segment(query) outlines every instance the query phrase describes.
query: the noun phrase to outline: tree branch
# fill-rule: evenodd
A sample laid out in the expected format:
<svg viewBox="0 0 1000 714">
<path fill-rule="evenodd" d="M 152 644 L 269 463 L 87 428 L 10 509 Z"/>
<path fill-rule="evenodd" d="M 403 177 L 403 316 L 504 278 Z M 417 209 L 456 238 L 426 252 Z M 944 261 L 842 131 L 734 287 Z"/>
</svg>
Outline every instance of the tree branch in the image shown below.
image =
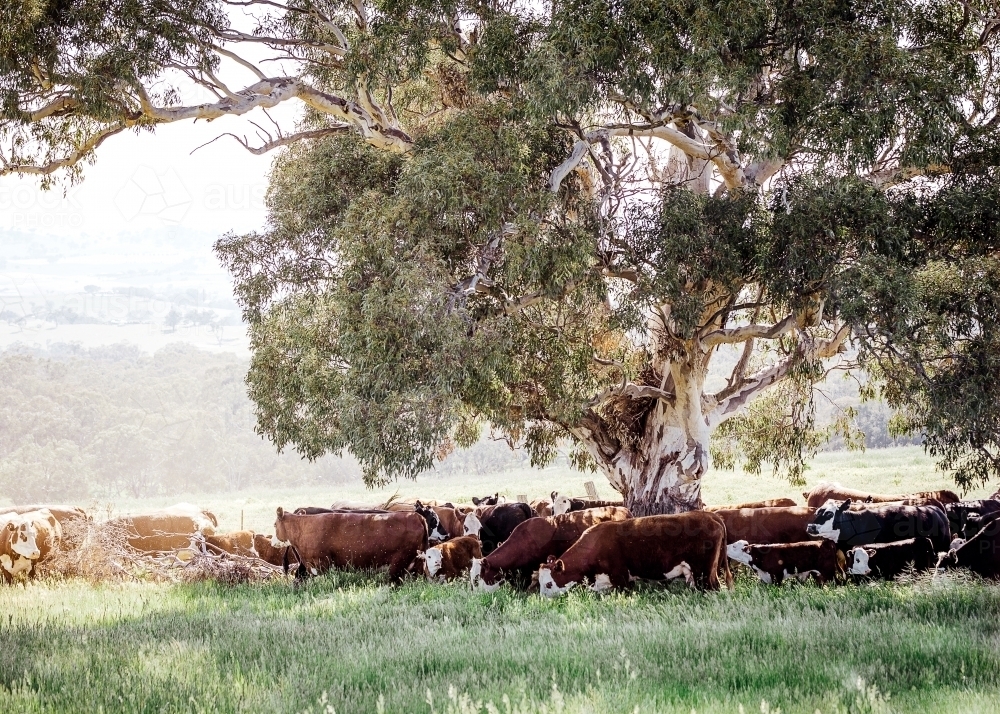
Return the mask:
<svg viewBox="0 0 1000 714">
<path fill-rule="evenodd" d="M 715 330 L 702 337 L 700 341 L 703 347 L 707 349 L 723 344 L 731 344 L 743 342 L 752 339 L 775 339 L 787 333 L 796 326 L 796 318 L 794 314 L 790 314 L 773 326 L 754 324 L 734 328 Z"/>
<path fill-rule="evenodd" d="M 842 350 L 844 342 L 850 334 L 850 327 L 844 323 L 829 339 L 815 341 L 805 334 L 793 353 L 780 362 L 765 369 L 746 380 L 740 388 L 731 394 L 728 388 L 710 398 L 716 404 L 708 416 L 709 427 L 714 428 L 728 419 L 739 414 L 750 402 L 760 394 L 785 379 L 794 366 L 806 360 L 812 361 L 833 357 Z"/>
</svg>

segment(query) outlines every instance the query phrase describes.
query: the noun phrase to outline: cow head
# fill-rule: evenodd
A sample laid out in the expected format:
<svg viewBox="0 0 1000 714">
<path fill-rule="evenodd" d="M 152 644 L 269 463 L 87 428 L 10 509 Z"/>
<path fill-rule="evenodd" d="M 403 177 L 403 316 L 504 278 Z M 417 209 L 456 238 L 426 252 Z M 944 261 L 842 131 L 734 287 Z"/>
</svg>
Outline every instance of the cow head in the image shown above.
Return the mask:
<svg viewBox="0 0 1000 714">
<path fill-rule="evenodd" d="M 559 515 L 570 512 L 571 507 L 571 502 L 569 498 L 564 495 L 560 495 L 553 491 L 552 506 L 552 511 L 553 515 Z"/>
<path fill-rule="evenodd" d="M 440 548 L 433 547 L 418 555 L 424 562 L 424 570 L 428 578 L 434 578 L 440 572 L 443 559 L 443 554 Z"/>
<path fill-rule="evenodd" d="M 499 493 L 497 493 L 492 496 L 488 496 L 481 498 L 473 497 L 472 500 L 473 504 L 477 506 L 486 506 L 497 505 L 499 498 Z"/>
<path fill-rule="evenodd" d="M 877 552 L 873 549 L 858 546 L 852 549 L 848 552 L 847 559 L 847 571 L 849 574 L 863 576 L 871 573 L 871 568 L 869 563 L 870 559 Z"/>
<path fill-rule="evenodd" d="M 842 519 L 845 512 L 849 511 L 851 503 L 850 498 L 838 506 L 835 501 L 829 501 L 817 510 L 813 520 L 806 528 L 807 534 L 827 538 L 835 542 L 839 540 Z"/>
<path fill-rule="evenodd" d="M 727 557 L 745 565 L 751 565 L 752 557 L 750 553 L 750 547 L 748 541 L 744 540 L 739 540 L 732 543 L 727 546 Z"/>
<path fill-rule="evenodd" d="M 567 582 L 564 562 L 549 555 L 547 562 L 539 568 L 538 575 L 540 594 L 546 597 L 554 597 L 567 593 L 577 582 Z M 564 584 L 559 584 L 560 579 Z"/>
<path fill-rule="evenodd" d="M 496 578 L 492 584 L 484 582 L 483 575 L 485 558 L 473 558 L 471 563 L 470 572 L 470 580 L 473 588 L 476 588 L 484 592 L 492 592 L 498 589 L 502 582 Z M 488 571 L 493 571 L 487 562 L 485 569 Z"/>
<path fill-rule="evenodd" d="M 469 512 L 464 519 L 464 535 L 471 535 L 479 537 L 480 531 L 482 527 L 482 523 L 476 515 L 477 514 Z"/>
<path fill-rule="evenodd" d="M 959 562 L 958 549 L 950 549 L 946 554 L 941 555 L 936 565 L 937 570 L 944 567 L 959 567 Z"/>
<path fill-rule="evenodd" d="M 275 533 L 271 540 L 272 545 L 276 548 L 287 547 L 291 544 L 288 542 L 286 530 L 284 523 L 285 512 L 282 507 L 278 506 L 276 512 Z"/>
<path fill-rule="evenodd" d="M 951 542 L 949 548 L 950 551 L 956 550 L 966 543 L 966 539 L 961 537 L 955 537 Z"/>
<path fill-rule="evenodd" d="M 608 591 L 614 587 L 609 575 L 603 573 L 596 575 L 594 583 L 588 589 L 598 593 Z"/>
<path fill-rule="evenodd" d="M 439 543 L 448 539 L 448 535 L 445 531 L 436 512 L 433 508 L 425 506 L 418 500 L 414 505 L 416 512 L 423 517 L 427 525 L 429 543 Z"/>
<path fill-rule="evenodd" d="M 30 560 L 34 560 L 39 558 L 41 553 L 37 543 L 37 537 L 38 533 L 32 520 L 23 519 L 18 523 L 8 523 L 6 528 L 12 528 L 12 532 L 9 536 L 9 542 L 12 549 L 17 555 Z"/>
</svg>

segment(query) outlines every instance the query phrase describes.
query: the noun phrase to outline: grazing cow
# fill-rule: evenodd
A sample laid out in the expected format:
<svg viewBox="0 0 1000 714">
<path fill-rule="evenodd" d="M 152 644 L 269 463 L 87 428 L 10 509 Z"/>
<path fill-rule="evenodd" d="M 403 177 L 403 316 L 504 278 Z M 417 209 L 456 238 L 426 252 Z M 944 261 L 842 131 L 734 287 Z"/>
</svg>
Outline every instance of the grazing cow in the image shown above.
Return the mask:
<svg viewBox="0 0 1000 714">
<path fill-rule="evenodd" d="M 541 594 L 549 597 L 565 593 L 574 585 L 589 579 L 594 590 L 626 587 L 635 579 L 669 580 L 682 575 L 693 587 L 696 583 L 714 591 L 720 588 L 718 570 L 722 567 L 728 588 L 732 586 L 732 578 L 726 555 L 726 532 L 724 522 L 715 514 L 697 511 L 675 515 L 648 516 L 620 521 L 607 521 L 591 527 L 559 559 L 551 558 L 540 567 L 538 576 Z"/>
<path fill-rule="evenodd" d="M 956 549 L 952 549 L 942 556 L 938 562 L 937 567 L 965 567 L 984 577 L 991 578 L 1000 578 L 1000 543 L 997 538 L 1000 533 L 1000 515 L 996 514 L 985 518 L 983 527 L 979 532 Z"/>
<path fill-rule="evenodd" d="M 900 501 L 911 499 L 930 499 L 938 501 L 943 504 L 959 502 L 960 498 L 954 492 L 946 490 L 917 492 L 912 494 L 896 495 L 873 494 L 843 487 L 840 483 L 821 482 L 808 492 L 804 492 L 803 496 L 807 499 L 807 507 L 818 508 L 831 499 L 838 501 L 849 500 L 871 503 L 882 503 Z"/>
<path fill-rule="evenodd" d="M 437 580 L 443 582 L 454 579 L 469 571 L 475 562 L 482 557 L 480 541 L 474 536 L 462 536 L 429 548 L 417 556 L 423 561 L 425 574 L 428 579 Z"/>
<path fill-rule="evenodd" d="M 944 507 L 948 516 L 950 526 L 953 536 L 968 539 L 975 535 L 982 527 L 983 518 L 992 514 L 1000 512 L 1000 501 L 989 499 L 962 501 L 952 504 L 946 504 Z"/>
<path fill-rule="evenodd" d="M 396 582 L 416 559 L 418 552 L 427 550 L 427 530 L 425 520 L 415 512 L 365 513 L 348 512 L 310 515 L 287 513 L 279 506 L 275 523 L 275 537 L 280 543 L 288 545 L 297 553 L 300 563 L 297 574 L 301 578 L 308 573 L 318 574 L 331 568 L 376 568 L 388 566 L 390 579 Z"/>
<path fill-rule="evenodd" d="M 4 579 L 11 579 L 23 573 L 29 576 L 33 575 L 35 566 L 47 559 L 52 552 L 58 548 L 62 537 L 61 527 L 58 520 L 46 509 L 21 514 L 9 513 L 0 517 L 0 566 Z"/>
<path fill-rule="evenodd" d="M 466 516 L 464 526 L 464 535 L 477 535 L 482 543 L 483 554 L 489 554 L 508 538 L 515 528 L 521 523 L 528 519 L 536 517 L 534 512 L 527 503 L 509 503 L 477 508 L 476 511 Z"/>
<path fill-rule="evenodd" d="M 632 516 L 624 507 L 605 507 L 571 512 L 545 518 L 531 518 L 518 525 L 507 539 L 494 551 L 473 565 L 470 575 L 473 586 L 489 592 L 499 587 L 505 576 L 521 575 L 526 577 L 550 556 L 560 556 L 581 537 L 588 528 L 604 521 L 623 521 Z"/>
<path fill-rule="evenodd" d="M 472 502 L 475 506 L 480 507 L 493 506 L 498 505 L 501 501 L 499 493 L 497 493 L 492 496 L 487 496 L 482 498 L 472 497 Z"/>
<path fill-rule="evenodd" d="M 877 543 L 853 548 L 847 552 L 847 573 L 853 576 L 873 576 L 888 580 L 892 580 L 911 566 L 918 571 L 925 571 L 935 566 L 937 557 L 932 541 L 924 536 L 888 543 Z"/>
<path fill-rule="evenodd" d="M 284 562 L 284 558 L 287 547 L 276 547 L 272 542 L 273 536 L 267 536 L 258 533 L 253 535 L 253 550 L 257 557 L 271 565 L 282 566 Z"/>
<path fill-rule="evenodd" d="M 728 543 L 744 540 L 751 544 L 795 543 L 807 540 L 806 528 L 813 518 L 815 511 L 808 507 L 797 506 L 793 507 L 776 507 L 715 510 L 714 514 L 721 518 L 726 526 Z"/>
<path fill-rule="evenodd" d="M 831 501 L 817 510 L 812 523 L 807 528 L 808 535 L 825 537 L 845 547 L 898 541 L 920 536 L 930 538 L 936 550 L 943 551 L 948 549 L 951 541 L 951 533 L 947 517 L 943 509 L 937 506 L 909 506 L 885 505 L 860 511 L 850 511 L 851 501 L 847 500 L 841 504 Z"/>
<path fill-rule="evenodd" d="M 204 536 L 205 547 L 208 552 L 219 554 L 224 553 L 250 557 L 254 556 L 254 532 L 250 530 L 242 530 L 220 535 L 208 535 Z"/>
<path fill-rule="evenodd" d="M 753 545 L 741 540 L 727 545 L 727 557 L 750 567 L 762 581 L 769 584 L 780 585 L 786 577 L 795 577 L 802 583 L 812 575 L 821 585 L 834 579 L 840 570 L 837 547 L 832 541 L 824 539 L 816 541 L 762 545 Z"/>
<path fill-rule="evenodd" d="M 793 499 L 787 498 L 772 499 L 743 503 L 735 505 L 706 506 L 702 509 L 709 512 L 717 512 L 721 510 L 737 510 L 746 508 L 753 509 L 780 507 L 796 507 L 797 505 Z"/>
</svg>

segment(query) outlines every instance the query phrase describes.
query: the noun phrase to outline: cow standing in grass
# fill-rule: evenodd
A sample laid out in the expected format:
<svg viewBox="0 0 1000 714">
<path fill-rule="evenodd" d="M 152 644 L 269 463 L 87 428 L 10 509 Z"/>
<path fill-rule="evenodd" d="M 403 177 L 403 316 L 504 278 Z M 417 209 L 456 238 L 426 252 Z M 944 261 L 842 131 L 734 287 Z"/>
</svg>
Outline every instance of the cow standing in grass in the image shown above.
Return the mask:
<svg viewBox="0 0 1000 714">
<path fill-rule="evenodd" d="M 416 561 L 418 553 L 427 549 L 427 529 L 424 519 L 415 512 L 366 513 L 348 512 L 301 515 L 286 512 L 278 506 L 275 524 L 275 537 L 281 545 L 290 547 L 300 562 L 297 575 L 301 577 L 326 571 L 331 568 L 357 568 L 361 569 L 387 567 L 391 581 L 399 581 L 406 570 Z"/>
<path fill-rule="evenodd" d="M 726 553 L 726 527 L 717 515 L 700 511 L 674 515 L 649 516 L 617 522 L 611 521 L 598 524 L 587 530 L 559 559 L 551 558 L 539 570 L 540 594 L 551 597 L 564 593 L 574 586 L 588 580 L 594 590 L 627 587 L 634 579 L 668 580 L 683 576 L 692 587 L 699 586 L 712 590 L 720 589 L 718 570 L 723 570 L 728 588 L 733 584 Z"/>
</svg>

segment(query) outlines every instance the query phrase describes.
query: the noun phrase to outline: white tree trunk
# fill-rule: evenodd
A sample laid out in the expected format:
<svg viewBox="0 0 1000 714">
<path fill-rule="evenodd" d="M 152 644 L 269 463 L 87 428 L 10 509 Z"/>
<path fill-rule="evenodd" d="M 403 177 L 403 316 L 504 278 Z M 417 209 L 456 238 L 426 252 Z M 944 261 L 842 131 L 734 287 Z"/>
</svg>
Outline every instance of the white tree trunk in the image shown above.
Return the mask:
<svg viewBox="0 0 1000 714">
<path fill-rule="evenodd" d="M 658 400 L 646 416 L 643 430 L 634 443 L 625 445 L 601 433 L 594 427 L 575 430 L 613 486 L 622 494 L 625 505 L 636 516 L 679 513 L 702 508 L 701 493 L 702 478 L 708 471 L 710 430 L 702 409 L 703 376 L 686 364 L 674 364 L 669 367 L 675 388 L 673 401 Z"/>
</svg>

